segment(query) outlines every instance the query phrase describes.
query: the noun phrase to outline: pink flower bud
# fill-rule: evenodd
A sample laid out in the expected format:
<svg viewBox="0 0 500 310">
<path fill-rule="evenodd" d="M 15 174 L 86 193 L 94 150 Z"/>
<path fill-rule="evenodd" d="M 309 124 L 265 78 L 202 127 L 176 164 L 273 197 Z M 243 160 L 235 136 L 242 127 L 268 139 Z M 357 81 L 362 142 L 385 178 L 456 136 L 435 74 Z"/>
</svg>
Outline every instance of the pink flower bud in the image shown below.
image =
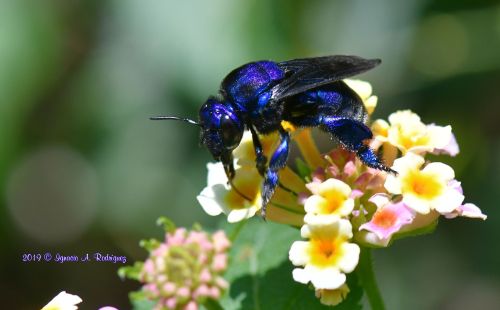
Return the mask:
<svg viewBox="0 0 500 310">
<path fill-rule="evenodd" d="M 177 228 L 173 234 L 168 233 L 166 237 L 167 243 L 169 245 L 180 245 L 184 243 L 185 242 L 186 234 L 186 229 L 184 228 Z"/>
<path fill-rule="evenodd" d="M 221 288 L 223 289 L 227 289 L 229 286 L 228 282 L 224 279 L 221 277 L 217 277 L 215 281 L 216 285 Z"/>
<path fill-rule="evenodd" d="M 212 268 L 216 271 L 221 271 L 226 269 L 227 267 L 227 255 L 225 254 L 216 254 L 213 259 Z"/>
<path fill-rule="evenodd" d="M 170 282 L 166 282 L 163 286 L 163 291 L 168 295 L 170 295 L 174 293 L 176 289 L 176 285 L 174 283 Z"/>
<path fill-rule="evenodd" d="M 184 308 L 184 310 L 196 310 L 198 309 L 198 305 L 193 301 L 190 301 Z"/>
<path fill-rule="evenodd" d="M 217 231 L 212 235 L 212 239 L 214 246 L 216 252 L 222 252 L 228 249 L 230 245 L 230 242 L 223 231 Z"/>
<path fill-rule="evenodd" d="M 198 299 L 196 298 L 204 297 L 208 297 L 210 291 L 207 285 L 203 284 L 201 284 L 195 291 L 193 294 L 193 298 Z"/>
<path fill-rule="evenodd" d="M 174 309 L 176 307 L 177 303 L 177 299 L 175 297 L 172 297 L 167 299 L 166 298 L 165 305 L 168 309 Z"/>
<path fill-rule="evenodd" d="M 217 287 L 213 286 L 215 287 L 211 287 L 209 292 L 209 296 L 213 299 L 218 299 L 220 296 L 220 291 Z"/>
<path fill-rule="evenodd" d="M 190 294 L 190 289 L 187 287 L 182 287 L 178 288 L 178 289 L 176 293 L 176 295 L 183 298 L 187 298 Z"/>
<path fill-rule="evenodd" d="M 201 271 L 200 276 L 200 281 L 204 283 L 209 283 L 212 277 L 209 270 L 205 268 Z"/>
</svg>

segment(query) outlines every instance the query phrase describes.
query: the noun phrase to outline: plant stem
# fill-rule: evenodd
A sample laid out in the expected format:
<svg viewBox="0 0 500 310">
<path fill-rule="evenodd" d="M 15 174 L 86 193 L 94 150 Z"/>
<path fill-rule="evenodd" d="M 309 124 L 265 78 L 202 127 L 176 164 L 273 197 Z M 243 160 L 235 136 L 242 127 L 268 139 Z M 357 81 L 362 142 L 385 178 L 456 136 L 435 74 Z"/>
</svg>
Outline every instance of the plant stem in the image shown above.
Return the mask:
<svg viewBox="0 0 500 310">
<path fill-rule="evenodd" d="M 240 221 L 230 234 L 229 239 L 232 242 L 234 242 L 238 236 L 243 227 L 244 227 L 248 220 L 242 220 L 244 221 Z"/>
<path fill-rule="evenodd" d="M 357 268 L 357 274 L 363 288 L 367 296 L 370 305 L 372 310 L 384 310 L 385 306 L 379 289 L 376 282 L 375 274 L 373 268 L 373 261 L 370 248 L 361 247 L 360 260 L 359 264 Z"/>
</svg>

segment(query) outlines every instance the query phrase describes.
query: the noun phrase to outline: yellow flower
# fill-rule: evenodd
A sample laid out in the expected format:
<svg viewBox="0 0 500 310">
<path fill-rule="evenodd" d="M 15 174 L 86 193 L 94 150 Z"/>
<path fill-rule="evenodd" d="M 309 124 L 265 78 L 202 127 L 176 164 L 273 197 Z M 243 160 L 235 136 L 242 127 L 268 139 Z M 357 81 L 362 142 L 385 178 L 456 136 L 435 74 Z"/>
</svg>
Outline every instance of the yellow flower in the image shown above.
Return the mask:
<svg viewBox="0 0 500 310">
<path fill-rule="evenodd" d="M 65 291 L 62 291 L 55 297 L 45 306 L 41 309 L 44 310 L 75 310 L 79 308 L 76 305 L 82 302 L 82 300 L 79 296 L 66 293 Z"/>
<path fill-rule="evenodd" d="M 375 138 L 382 142 L 388 142 L 400 149 L 402 153 L 413 152 L 419 154 L 441 150 L 446 150 L 448 146 L 454 138 L 451 131 L 451 126 L 447 126 L 443 127 L 434 125 L 427 125 L 421 122 L 420 117 L 409 110 L 394 112 L 389 117 L 389 124 L 382 120 L 377 120 L 373 123 L 372 128 Z"/>
<path fill-rule="evenodd" d="M 316 297 L 320 298 L 320 302 L 325 305 L 332 306 L 334 306 L 338 304 L 344 300 L 350 291 L 347 285 L 343 284 L 342 286 L 337 289 L 332 290 L 326 289 L 317 289 L 315 293 L 316 293 Z"/>
<path fill-rule="evenodd" d="M 433 163 L 427 164 L 422 170 L 421 168 L 424 164 L 424 158 L 418 155 L 408 152 L 405 156 L 395 160 L 392 169 L 398 172 L 398 176 L 388 175 L 384 186 L 391 194 L 402 194 L 403 198 L 402 202 L 419 213 L 426 214 L 433 210 L 442 214 L 449 213 L 459 207 L 464 199 L 463 194 L 452 186 L 455 175 L 453 169 L 447 165 L 442 163 Z"/>
<path fill-rule="evenodd" d="M 345 79 L 344 82 L 359 95 L 362 100 L 369 115 L 371 115 L 376 107 L 378 99 L 377 96 L 372 95 L 372 88 L 371 84 L 365 81 L 359 80 Z"/>
<path fill-rule="evenodd" d="M 351 188 L 345 182 L 333 178 L 331 178 L 319 184 L 310 184 L 309 188 L 313 193 L 306 201 L 304 207 L 305 211 L 309 214 L 322 215 L 336 215 L 340 217 L 348 216 L 352 212 L 354 205 L 354 200 L 350 198 L 351 192 Z"/>
<path fill-rule="evenodd" d="M 305 216 L 306 223 L 301 230 L 301 234 L 303 238 L 308 238 L 310 241 L 297 241 L 293 243 L 289 253 L 289 258 L 295 266 L 304 266 L 304 268 L 297 268 L 293 270 L 293 277 L 295 281 L 306 284 L 310 282 L 314 285 L 316 289 L 336 289 L 340 287 L 345 283 L 346 279 L 345 273 L 349 273 L 353 271 L 357 265 L 359 258 L 360 249 L 358 245 L 347 242 L 352 236 L 352 226 L 348 220 L 340 219 L 335 216 Z"/>
<path fill-rule="evenodd" d="M 229 185 L 222 163 L 207 163 L 208 172 L 207 185 L 197 197 L 198 201 L 206 213 L 213 216 L 223 213 L 227 215 L 228 222 L 235 223 L 251 217 L 255 215 L 262 205 L 261 196 L 261 187 L 262 179 L 255 167 L 246 165 L 237 167 L 234 179 L 232 181 L 233 187 Z M 303 209 L 293 194 L 277 187 L 268 209 L 268 219 L 276 222 L 298 226 L 302 225 L 304 213 Z"/>
<path fill-rule="evenodd" d="M 296 131 L 293 137 L 293 140 L 297 145 L 303 158 L 309 167 L 314 170 L 319 167 L 325 167 L 326 162 L 318 149 L 314 140 L 312 136 L 310 128 L 303 128 Z"/>
</svg>

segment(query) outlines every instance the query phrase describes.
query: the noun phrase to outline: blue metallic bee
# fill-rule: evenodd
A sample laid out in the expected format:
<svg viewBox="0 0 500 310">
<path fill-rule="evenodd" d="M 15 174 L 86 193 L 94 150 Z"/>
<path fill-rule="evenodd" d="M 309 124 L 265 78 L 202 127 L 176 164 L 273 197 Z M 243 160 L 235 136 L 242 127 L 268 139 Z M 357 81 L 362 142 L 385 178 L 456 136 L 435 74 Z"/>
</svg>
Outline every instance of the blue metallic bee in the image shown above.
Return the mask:
<svg viewBox="0 0 500 310">
<path fill-rule="evenodd" d="M 182 120 L 201 127 L 201 144 L 206 146 L 216 160 L 222 162 L 230 184 L 235 175 L 232 152 L 240 143 L 245 129 L 251 130 L 256 156 L 256 167 L 264 179 L 262 187 L 262 205 L 261 214 L 265 219 L 266 207 L 279 184 L 278 171 L 285 167 L 289 153 L 290 135 L 280 124 L 285 120 L 298 127 L 317 127 L 329 133 L 346 149 L 354 153 L 367 166 L 392 173 L 397 173 L 383 164 L 368 144 L 373 135 L 370 129 L 366 126 L 367 113 L 361 98 L 341 80 L 368 71 L 382 62 L 377 59 L 369 60 L 354 56 L 337 55 L 313 58 L 297 59 L 283 62 L 261 61 L 247 63 L 231 72 L 223 79 L 218 96 L 208 98 L 199 110 L 199 122 L 188 119 L 169 116 L 152 117 L 153 120 L 168 119 Z M 281 141 L 268 162 L 259 139 L 259 134 L 267 134 L 278 131 Z"/>
</svg>

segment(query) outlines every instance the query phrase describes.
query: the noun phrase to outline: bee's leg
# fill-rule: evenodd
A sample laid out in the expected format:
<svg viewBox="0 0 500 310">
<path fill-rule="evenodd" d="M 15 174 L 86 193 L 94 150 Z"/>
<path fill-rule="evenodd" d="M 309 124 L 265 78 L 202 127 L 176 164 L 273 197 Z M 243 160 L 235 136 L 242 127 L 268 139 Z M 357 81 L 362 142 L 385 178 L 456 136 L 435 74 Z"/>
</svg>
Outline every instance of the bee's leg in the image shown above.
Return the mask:
<svg viewBox="0 0 500 310">
<path fill-rule="evenodd" d="M 278 171 L 285 167 L 288 158 L 289 152 L 289 146 L 290 138 L 289 133 L 280 127 L 279 131 L 280 137 L 280 143 L 269 161 L 269 165 L 264 177 L 264 182 L 262 188 L 262 204 L 261 215 L 265 220 L 266 212 L 266 207 L 274 193 L 276 188 L 279 183 Z"/>
<path fill-rule="evenodd" d="M 233 158 L 232 153 L 228 152 L 223 154 L 220 159 L 223 165 L 226 175 L 228 179 L 228 184 L 233 179 L 235 175 L 235 171 L 233 163 Z"/>
<path fill-rule="evenodd" d="M 320 118 L 320 128 L 330 133 L 339 140 L 343 147 L 355 153 L 360 160 L 366 165 L 373 168 L 396 174 L 396 172 L 383 164 L 383 163 L 368 145 L 370 139 L 372 139 L 373 135 L 370 129 L 361 122 L 352 119 L 332 116 L 324 116 Z"/>
<path fill-rule="evenodd" d="M 260 175 L 265 178 L 267 159 L 265 155 L 264 155 L 262 146 L 259 139 L 258 135 L 255 130 L 252 126 L 249 126 L 251 132 L 256 156 L 256 166 L 258 170 Z M 279 181 L 278 186 L 284 190 L 294 195 L 297 195 L 294 191 L 290 189 L 285 186 L 280 182 Z"/>
<path fill-rule="evenodd" d="M 248 126 L 250 129 L 252 136 L 253 143 L 255 151 L 256 159 L 256 167 L 258 170 L 261 176 L 264 176 L 266 169 L 267 159 L 265 155 L 264 156 L 263 148 L 259 139 L 258 135 L 253 127 L 254 126 Z"/>
</svg>

